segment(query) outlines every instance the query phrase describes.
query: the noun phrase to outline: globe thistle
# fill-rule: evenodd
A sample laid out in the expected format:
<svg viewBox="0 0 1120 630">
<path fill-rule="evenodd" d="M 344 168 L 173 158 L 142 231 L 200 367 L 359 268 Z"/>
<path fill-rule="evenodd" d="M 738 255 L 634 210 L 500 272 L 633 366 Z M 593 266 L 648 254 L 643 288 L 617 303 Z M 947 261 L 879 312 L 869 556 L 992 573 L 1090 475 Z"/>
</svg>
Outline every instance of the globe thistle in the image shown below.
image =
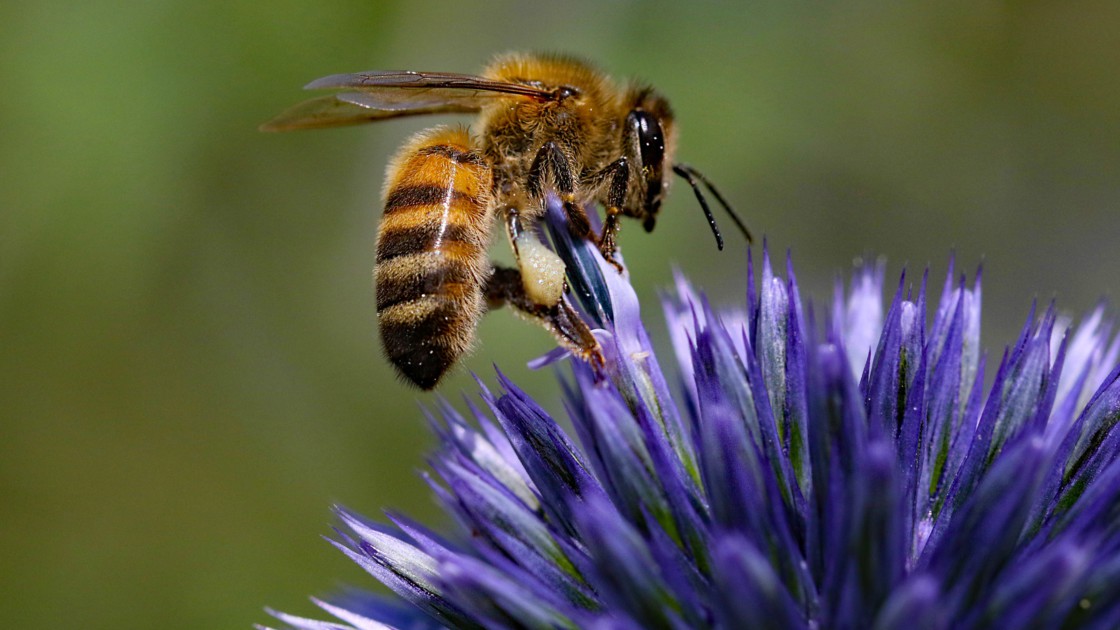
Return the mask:
<svg viewBox="0 0 1120 630">
<path fill-rule="evenodd" d="M 548 230 L 569 271 L 572 295 L 598 334 L 607 361 L 603 374 L 576 360 L 560 382 L 570 433 L 502 373 L 465 416 L 443 401 L 429 417 L 440 444 L 428 483 L 459 529 L 444 536 L 393 512 L 380 524 L 338 507 L 341 525 L 332 544 L 390 589 L 392 597 L 353 591 L 315 602 L 339 622 L 323 622 L 272 612 L 285 625 L 306 630 L 396 628 L 1008 628 L 1120 628 L 1120 376 L 1119 345 L 1100 306 L 1075 328 L 1050 308 L 1040 315 L 1032 311 L 1016 342 L 993 362 L 980 351 L 981 282 L 949 274 L 936 301 L 924 276 L 915 288 L 903 277 L 889 304 L 883 302 L 883 266 L 861 265 L 847 290 L 838 285 L 831 309 L 818 313 L 804 303 L 790 262 L 782 279 L 763 253 L 759 283 L 748 269 L 745 310 L 718 311 L 681 276 L 662 301 L 676 365 L 666 370 L 650 343 L 633 289 L 587 242 L 573 241 L 554 207 Z M 536 363 L 561 360 L 558 350 Z"/>
</svg>

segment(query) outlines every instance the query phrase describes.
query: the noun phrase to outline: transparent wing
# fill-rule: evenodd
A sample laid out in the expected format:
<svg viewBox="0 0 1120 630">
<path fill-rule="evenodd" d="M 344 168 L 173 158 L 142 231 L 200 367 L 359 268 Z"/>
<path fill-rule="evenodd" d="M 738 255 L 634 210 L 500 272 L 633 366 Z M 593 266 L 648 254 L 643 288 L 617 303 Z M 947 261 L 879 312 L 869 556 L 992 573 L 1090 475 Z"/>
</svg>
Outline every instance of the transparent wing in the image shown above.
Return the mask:
<svg viewBox="0 0 1120 630">
<path fill-rule="evenodd" d="M 485 104 L 500 98 L 521 97 L 547 101 L 556 97 L 554 92 L 532 86 L 491 80 L 481 77 L 463 74 L 404 71 L 373 71 L 360 73 L 330 75 L 307 84 L 304 89 L 329 89 L 346 90 L 333 95 L 312 99 L 296 105 L 260 127 L 264 131 L 283 131 L 344 126 L 404 116 L 446 113 L 470 113 L 479 111 Z"/>
<path fill-rule="evenodd" d="M 273 132 L 337 127 L 352 125 L 405 116 L 448 113 L 469 113 L 477 111 L 477 107 L 467 107 L 460 104 L 437 104 L 392 110 L 375 108 L 357 103 L 345 98 L 349 94 L 339 94 L 320 97 L 302 102 L 292 107 L 260 126 L 260 131 Z"/>
<path fill-rule="evenodd" d="M 542 100 L 549 100 L 557 97 L 553 91 L 528 85 L 493 80 L 465 74 L 404 71 L 372 71 L 360 73 L 331 75 L 309 83 L 304 89 L 323 89 L 358 90 L 375 101 L 388 105 L 419 103 L 427 105 L 438 103 L 470 103 L 479 108 L 492 99 L 512 95 Z"/>
</svg>

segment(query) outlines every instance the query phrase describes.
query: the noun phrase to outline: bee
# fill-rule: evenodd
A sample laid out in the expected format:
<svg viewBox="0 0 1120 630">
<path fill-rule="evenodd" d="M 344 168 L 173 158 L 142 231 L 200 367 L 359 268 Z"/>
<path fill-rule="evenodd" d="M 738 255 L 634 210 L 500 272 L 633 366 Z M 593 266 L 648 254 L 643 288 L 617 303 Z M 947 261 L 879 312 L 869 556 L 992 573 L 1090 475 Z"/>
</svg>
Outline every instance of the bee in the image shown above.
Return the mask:
<svg viewBox="0 0 1120 630">
<path fill-rule="evenodd" d="M 486 311 L 506 305 L 542 326 L 576 356 L 596 364 L 604 362 L 597 340 L 565 297 L 565 264 L 536 237 L 550 193 L 559 197 L 572 235 L 595 241 L 606 260 L 622 271 L 616 256 L 620 216 L 639 219 L 647 232 L 653 230 L 673 173 L 689 182 L 721 250 L 723 241 L 700 185 L 711 192 L 749 240 L 750 232 L 711 183 L 691 166 L 673 162 L 677 131 L 668 101 L 649 85 L 633 82 L 620 84 L 582 60 L 554 55 L 510 54 L 498 57 L 478 76 L 442 72 L 380 71 L 332 75 L 311 82 L 305 89 L 328 89 L 336 92 L 297 104 L 260 127 L 264 132 L 333 127 L 427 114 L 476 114 L 472 130 L 438 127 L 422 132 L 406 142 L 389 164 L 383 191 L 384 211 L 376 243 L 375 289 L 380 333 L 387 356 L 406 380 L 425 390 L 434 388 L 446 371 L 472 347 L 478 321 Z M 503 268 L 489 262 L 487 250 L 495 224 L 503 225 L 518 267 Z M 598 203 L 606 210 L 601 230 L 596 235 L 585 209 Z"/>
</svg>

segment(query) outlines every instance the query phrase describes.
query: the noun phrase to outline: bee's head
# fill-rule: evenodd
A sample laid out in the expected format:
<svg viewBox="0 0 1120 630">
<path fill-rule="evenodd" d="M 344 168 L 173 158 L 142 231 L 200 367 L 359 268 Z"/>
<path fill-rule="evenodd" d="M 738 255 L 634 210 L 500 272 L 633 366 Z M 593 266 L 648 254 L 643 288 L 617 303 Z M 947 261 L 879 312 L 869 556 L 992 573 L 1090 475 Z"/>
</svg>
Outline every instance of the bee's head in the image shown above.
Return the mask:
<svg viewBox="0 0 1120 630">
<path fill-rule="evenodd" d="M 638 164 L 632 165 L 632 172 L 637 174 L 644 221 L 643 226 L 647 232 L 654 228 L 662 200 L 667 192 L 672 171 L 672 154 L 675 147 L 675 131 L 672 112 L 666 99 L 648 87 L 634 89 L 629 100 L 631 107 L 626 118 L 624 136 L 637 145 L 631 148 L 631 154 L 638 158 Z"/>
<path fill-rule="evenodd" d="M 628 100 L 631 105 L 626 118 L 624 136 L 630 144 L 628 155 L 632 156 L 631 175 L 637 174 L 641 210 L 639 215 L 647 232 L 653 230 L 662 201 L 668 191 L 671 175 L 679 175 L 689 183 L 715 237 L 719 249 L 723 250 L 723 239 L 706 199 L 700 188 L 701 184 L 707 188 L 729 215 L 749 243 L 752 239 L 749 229 L 709 180 L 693 167 L 673 161 L 676 137 L 672 112 L 666 99 L 647 86 L 630 90 Z"/>
</svg>

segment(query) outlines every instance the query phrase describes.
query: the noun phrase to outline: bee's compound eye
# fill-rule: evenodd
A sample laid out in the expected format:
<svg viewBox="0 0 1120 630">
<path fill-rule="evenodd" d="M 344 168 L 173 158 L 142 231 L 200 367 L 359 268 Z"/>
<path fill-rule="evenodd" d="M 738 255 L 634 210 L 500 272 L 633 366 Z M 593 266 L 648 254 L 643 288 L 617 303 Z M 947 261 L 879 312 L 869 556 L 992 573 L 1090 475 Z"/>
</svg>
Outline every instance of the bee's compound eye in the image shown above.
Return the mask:
<svg viewBox="0 0 1120 630">
<path fill-rule="evenodd" d="M 660 124 L 656 117 L 643 110 L 632 110 L 628 116 L 628 121 L 635 133 L 638 140 L 641 158 L 643 167 L 651 167 L 659 169 L 664 161 L 665 145 L 664 135 Z"/>
<path fill-rule="evenodd" d="M 665 158 L 665 137 L 658 118 L 650 113 L 640 109 L 634 109 L 627 116 L 629 131 L 637 141 L 641 163 L 641 176 L 644 193 L 643 212 L 650 217 L 655 216 L 660 206 L 664 185 L 662 178 Z M 652 230 L 652 223 L 647 222 L 646 231 Z"/>
</svg>

